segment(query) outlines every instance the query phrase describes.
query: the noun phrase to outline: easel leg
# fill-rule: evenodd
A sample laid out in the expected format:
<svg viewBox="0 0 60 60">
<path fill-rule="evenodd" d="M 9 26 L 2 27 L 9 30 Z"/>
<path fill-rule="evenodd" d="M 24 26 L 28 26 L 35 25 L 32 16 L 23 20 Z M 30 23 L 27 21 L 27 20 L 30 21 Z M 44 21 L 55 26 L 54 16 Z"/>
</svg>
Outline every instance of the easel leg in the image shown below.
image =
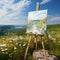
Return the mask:
<svg viewBox="0 0 60 60">
<path fill-rule="evenodd" d="M 50 40 L 48 34 L 48 32 L 46 35 L 48 40 L 49 46 L 50 48 Z"/>
<path fill-rule="evenodd" d="M 26 60 L 27 53 L 30 45 L 31 37 L 30 35 L 30 37 L 26 50 L 24 57 L 24 60 Z"/>
<path fill-rule="evenodd" d="M 45 38 L 41 37 L 42 43 L 42 45 L 44 53 L 44 60 L 48 60 L 46 58 L 46 53 L 44 45 L 44 39 Z"/>
<path fill-rule="evenodd" d="M 36 51 L 37 49 L 37 36 L 35 35 L 36 47 Z"/>
</svg>

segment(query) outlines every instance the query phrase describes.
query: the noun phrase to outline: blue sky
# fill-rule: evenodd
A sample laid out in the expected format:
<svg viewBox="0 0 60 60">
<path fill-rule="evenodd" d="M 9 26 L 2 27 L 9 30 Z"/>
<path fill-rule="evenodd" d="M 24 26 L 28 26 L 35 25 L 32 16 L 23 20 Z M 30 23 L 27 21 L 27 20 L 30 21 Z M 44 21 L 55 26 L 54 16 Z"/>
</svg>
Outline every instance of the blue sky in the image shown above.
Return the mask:
<svg viewBox="0 0 60 60">
<path fill-rule="evenodd" d="M 60 0 L 0 0 L 0 25 L 26 25 L 28 20 L 28 12 L 33 11 L 37 10 L 36 9 L 36 3 L 39 2 L 40 2 L 40 10 L 42 10 L 47 9 L 48 11 L 47 25 L 48 24 L 60 24 Z"/>
</svg>

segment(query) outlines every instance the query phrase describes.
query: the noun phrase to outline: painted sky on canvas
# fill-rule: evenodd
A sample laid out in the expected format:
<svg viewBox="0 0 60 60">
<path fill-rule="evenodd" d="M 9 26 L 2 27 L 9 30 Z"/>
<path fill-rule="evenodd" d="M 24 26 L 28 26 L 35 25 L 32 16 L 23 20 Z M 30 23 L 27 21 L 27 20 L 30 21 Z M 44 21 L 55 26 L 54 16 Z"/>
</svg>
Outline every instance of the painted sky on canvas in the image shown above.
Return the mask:
<svg viewBox="0 0 60 60">
<path fill-rule="evenodd" d="M 37 10 L 36 9 L 36 2 L 40 2 L 40 10 L 42 10 L 47 9 L 48 11 L 47 25 L 48 24 L 60 24 L 60 0 L 0 0 L 0 25 L 26 25 L 28 20 L 28 12 L 33 11 Z"/>
</svg>

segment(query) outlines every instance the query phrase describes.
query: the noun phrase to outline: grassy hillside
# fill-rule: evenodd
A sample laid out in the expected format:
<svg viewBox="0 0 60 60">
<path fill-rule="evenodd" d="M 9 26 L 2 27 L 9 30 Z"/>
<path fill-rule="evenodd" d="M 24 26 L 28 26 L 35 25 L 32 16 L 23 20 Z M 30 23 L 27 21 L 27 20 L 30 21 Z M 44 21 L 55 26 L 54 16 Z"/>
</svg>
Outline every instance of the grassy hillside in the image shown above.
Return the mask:
<svg viewBox="0 0 60 60">
<path fill-rule="evenodd" d="M 47 28 L 47 29 L 49 33 L 50 35 L 51 33 L 51 36 L 55 38 L 56 41 L 60 41 L 60 25 L 56 24 L 58 25 L 49 25 Z"/>
<path fill-rule="evenodd" d="M 4 32 L 5 35 L 1 35 L 0 38 L 0 60 L 23 60 L 26 48 L 29 38 L 30 37 L 26 35 L 26 29 L 24 28 L 25 29 L 21 29 L 13 33 L 10 31 L 6 32 L 8 31 Z M 49 43 L 48 40 L 46 36 L 45 37 L 45 41 L 46 39 L 45 43 L 45 47 L 48 51 L 49 49 L 49 53 L 53 54 L 58 57 L 58 60 L 60 60 L 60 25 L 48 25 L 47 29 L 49 34 L 50 34 L 50 35 L 52 39 L 52 41 L 51 39 Z M 31 39 L 30 47 L 28 52 L 27 59 L 25 60 L 34 60 L 34 58 L 32 56 L 33 51 L 36 49 L 34 40 L 34 36 L 32 36 L 32 41 Z M 38 37 L 38 49 L 41 49 L 42 48 L 41 43 L 41 38 Z M 14 31 L 14 30 L 13 29 L 13 31 Z"/>
</svg>

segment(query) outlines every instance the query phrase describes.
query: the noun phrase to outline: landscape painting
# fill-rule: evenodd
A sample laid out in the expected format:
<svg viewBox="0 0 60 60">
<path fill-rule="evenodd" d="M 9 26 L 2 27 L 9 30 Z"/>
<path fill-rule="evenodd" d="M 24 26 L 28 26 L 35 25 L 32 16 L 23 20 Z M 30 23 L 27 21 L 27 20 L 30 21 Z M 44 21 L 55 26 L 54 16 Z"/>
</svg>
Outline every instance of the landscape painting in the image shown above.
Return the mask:
<svg viewBox="0 0 60 60">
<path fill-rule="evenodd" d="M 40 10 L 42 11 L 37 11 L 29 12 L 28 19 L 27 32 L 28 33 L 39 34 L 44 35 L 46 33 L 47 27 L 46 20 L 47 22 L 47 10 Z"/>
</svg>

